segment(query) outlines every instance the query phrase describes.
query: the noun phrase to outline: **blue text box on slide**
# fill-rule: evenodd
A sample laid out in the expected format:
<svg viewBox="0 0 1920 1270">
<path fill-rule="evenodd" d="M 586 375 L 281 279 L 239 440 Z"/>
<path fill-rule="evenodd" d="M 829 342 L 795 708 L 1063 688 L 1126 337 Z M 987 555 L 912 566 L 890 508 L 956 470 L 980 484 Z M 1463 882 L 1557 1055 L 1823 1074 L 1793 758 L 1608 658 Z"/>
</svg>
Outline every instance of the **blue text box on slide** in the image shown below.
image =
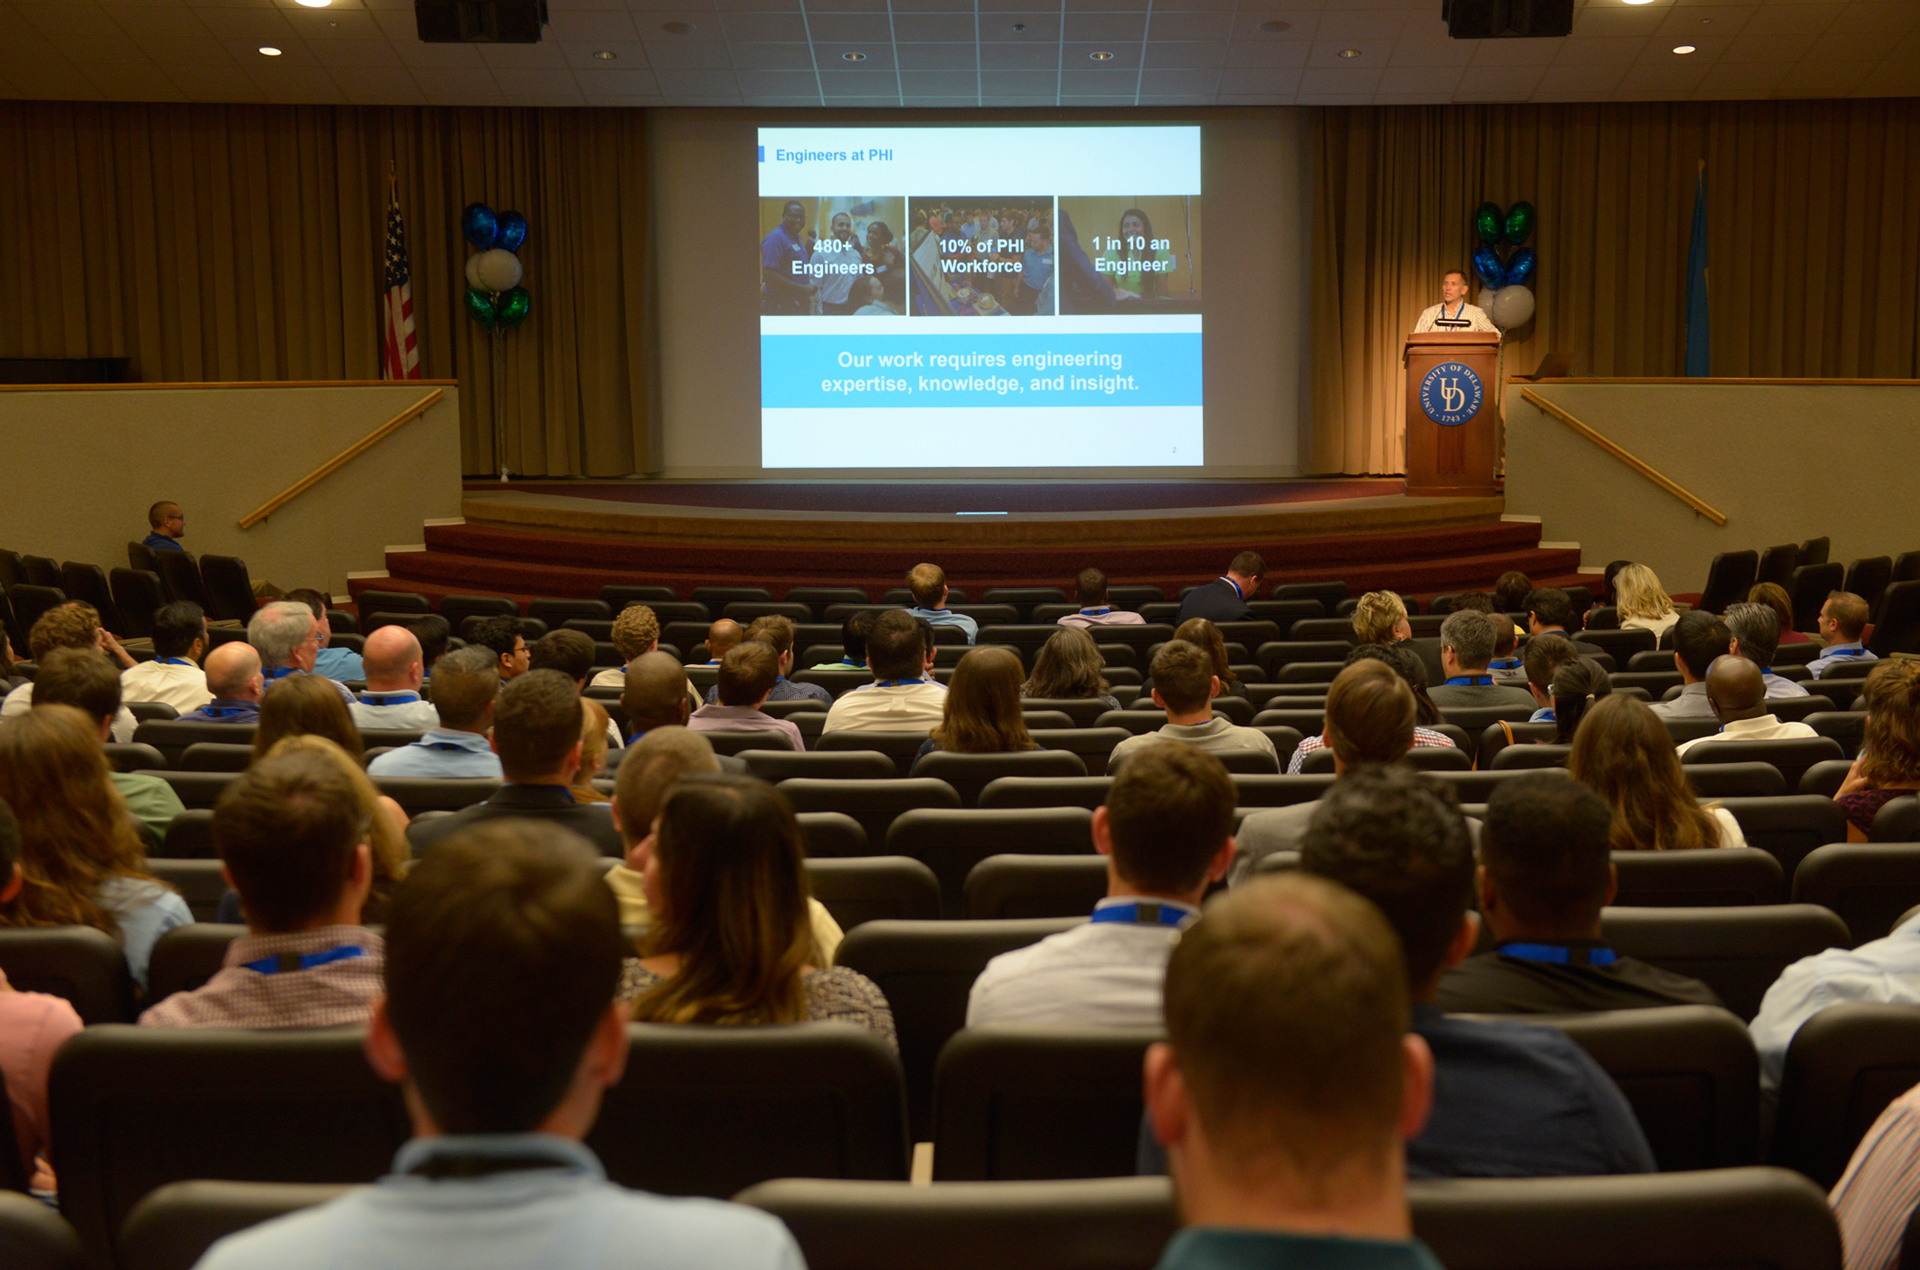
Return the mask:
<svg viewBox="0 0 1920 1270">
<path fill-rule="evenodd" d="M 1161 406 L 1198 407 L 1203 404 L 1202 335 L 1196 332 L 1157 333 L 972 335 L 966 334 L 888 335 L 762 335 L 762 408 L 998 407 Z"/>
</svg>

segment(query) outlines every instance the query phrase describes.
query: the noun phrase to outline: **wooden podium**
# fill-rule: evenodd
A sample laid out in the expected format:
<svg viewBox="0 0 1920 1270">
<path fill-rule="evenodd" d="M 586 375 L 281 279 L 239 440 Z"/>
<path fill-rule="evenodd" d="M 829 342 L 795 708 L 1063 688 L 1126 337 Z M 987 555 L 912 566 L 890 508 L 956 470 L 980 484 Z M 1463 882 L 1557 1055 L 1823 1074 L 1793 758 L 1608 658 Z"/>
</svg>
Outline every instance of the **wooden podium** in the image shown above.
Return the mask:
<svg viewBox="0 0 1920 1270">
<path fill-rule="evenodd" d="M 1407 387 L 1405 426 L 1407 494 L 1430 496 L 1490 496 L 1496 494 L 1497 430 L 1496 388 L 1499 335 L 1479 332 L 1429 332 L 1408 335 L 1404 351 Z"/>
</svg>

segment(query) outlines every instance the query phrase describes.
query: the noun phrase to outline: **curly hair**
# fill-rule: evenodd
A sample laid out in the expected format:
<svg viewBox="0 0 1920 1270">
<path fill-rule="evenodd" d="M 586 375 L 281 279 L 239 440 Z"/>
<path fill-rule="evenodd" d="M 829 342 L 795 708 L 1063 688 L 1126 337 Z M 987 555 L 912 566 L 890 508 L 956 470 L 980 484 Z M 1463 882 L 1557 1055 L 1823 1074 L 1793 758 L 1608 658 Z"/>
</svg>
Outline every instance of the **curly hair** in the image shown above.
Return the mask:
<svg viewBox="0 0 1920 1270">
<path fill-rule="evenodd" d="M 1861 695 L 1866 711 L 1861 767 L 1863 775 L 1876 787 L 1898 787 L 1920 783 L 1920 662 L 1901 660 L 1884 660 L 1870 672 Z"/>
</svg>

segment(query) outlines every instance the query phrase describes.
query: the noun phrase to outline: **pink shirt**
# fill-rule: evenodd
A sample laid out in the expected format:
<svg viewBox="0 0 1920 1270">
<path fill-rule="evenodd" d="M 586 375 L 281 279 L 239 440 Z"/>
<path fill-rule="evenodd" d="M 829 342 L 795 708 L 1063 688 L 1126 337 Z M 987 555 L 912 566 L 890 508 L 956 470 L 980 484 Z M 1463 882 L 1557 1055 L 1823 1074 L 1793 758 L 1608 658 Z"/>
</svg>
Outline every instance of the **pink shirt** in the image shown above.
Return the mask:
<svg viewBox="0 0 1920 1270">
<path fill-rule="evenodd" d="M 1080 612 L 1063 616 L 1056 621 L 1058 625 L 1086 628 L 1091 626 L 1143 624 L 1145 619 L 1141 614 L 1127 610 L 1111 609 L 1085 609 Z"/>
<path fill-rule="evenodd" d="M 705 705 L 692 714 L 686 726 L 695 731 L 762 731 L 777 732 L 786 735 L 794 752 L 805 751 L 804 739 L 795 723 L 768 715 L 754 707 L 745 706 Z"/>
<path fill-rule="evenodd" d="M 0 1070 L 4 1075 L 17 1138 L 28 1175 L 34 1171 L 34 1158 L 50 1141 L 47 1105 L 47 1081 L 51 1063 L 60 1046 L 83 1027 L 80 1019 L 68 1001 L 52 995 L 12 990 L 0 971 Z"/>
</svg>

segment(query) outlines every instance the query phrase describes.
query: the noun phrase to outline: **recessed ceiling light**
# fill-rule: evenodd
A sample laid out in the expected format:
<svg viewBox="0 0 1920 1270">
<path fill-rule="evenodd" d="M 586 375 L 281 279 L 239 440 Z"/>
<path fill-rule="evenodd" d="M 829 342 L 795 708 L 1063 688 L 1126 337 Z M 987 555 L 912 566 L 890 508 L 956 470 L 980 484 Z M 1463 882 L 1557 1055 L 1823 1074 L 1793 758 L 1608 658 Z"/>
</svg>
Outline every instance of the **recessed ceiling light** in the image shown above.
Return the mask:
<svg viewBox="0 0 1920 1270">
<path fill-rule="evenodd" d="M 277 57 L 282 55 L 282 51 L 278 48 L 269 46 L 260 46 L 257 51 L 262 55 L 270 57 Z"/>
<path fill-rule="evenodd" d="M 615 60 L 617 55 L 614 51 L 608 50 L 599 50 L 594 52 L 592 56 L 597 60 L 608 61 Z"/>
<path fill-rule="evenodd" d="M 1012 30 L 1016 32 L 1023 32 L 1027 29 L 1025 23 L 1014 23 L 1012 26 Z"/>
<path fill-rule="evenodd" d="M 1690 45 L 1680 45 L 1673 48 L 1673 53 L 1680 55 L 1687 55 L 1696 52 L 1696 46 Z"/>
<path fill-rule="evenodd" d="M 1090 60 L 1101 61 L 1109 61 L 1113 59 L 1114 54 L 1107 51 L 1096 51 L 1089 54 Z"/>
<path fill-rule="evenodd" d="M 867 60 L 867 55 L 861 52 L 855 51 L 850 51 L 842 54 L 842 59 L 851 62 L 858 62 Z"/>
<path fill-rule="evenodd" d="M 297 3 L 304 7 L 315 8 L 321 8 L 328 7 L 332 2 L 332 0 L 297 0 Z"/>
<path fill-rule="evenodd" d="M 1257 28 L 1260 32 L 1277 34 L 1291 29 L 1291 23 L 1283 20 L 1276 20 L 1261 21 Z"/>
<path fill-rule="evenodd" d="M 1362 55 L 1360 50 L 1351 48 L 1340 50 L 1338 55 L 1344 59 L 1355 59 Z"/>
<path fill-rule="evenodd" d="M 694 33 L 698 28 L 694 24 L 683 21 L 671 21 L 663 24 L 663 30 L 673 35 L 685 35 Z"/>
</svg>

